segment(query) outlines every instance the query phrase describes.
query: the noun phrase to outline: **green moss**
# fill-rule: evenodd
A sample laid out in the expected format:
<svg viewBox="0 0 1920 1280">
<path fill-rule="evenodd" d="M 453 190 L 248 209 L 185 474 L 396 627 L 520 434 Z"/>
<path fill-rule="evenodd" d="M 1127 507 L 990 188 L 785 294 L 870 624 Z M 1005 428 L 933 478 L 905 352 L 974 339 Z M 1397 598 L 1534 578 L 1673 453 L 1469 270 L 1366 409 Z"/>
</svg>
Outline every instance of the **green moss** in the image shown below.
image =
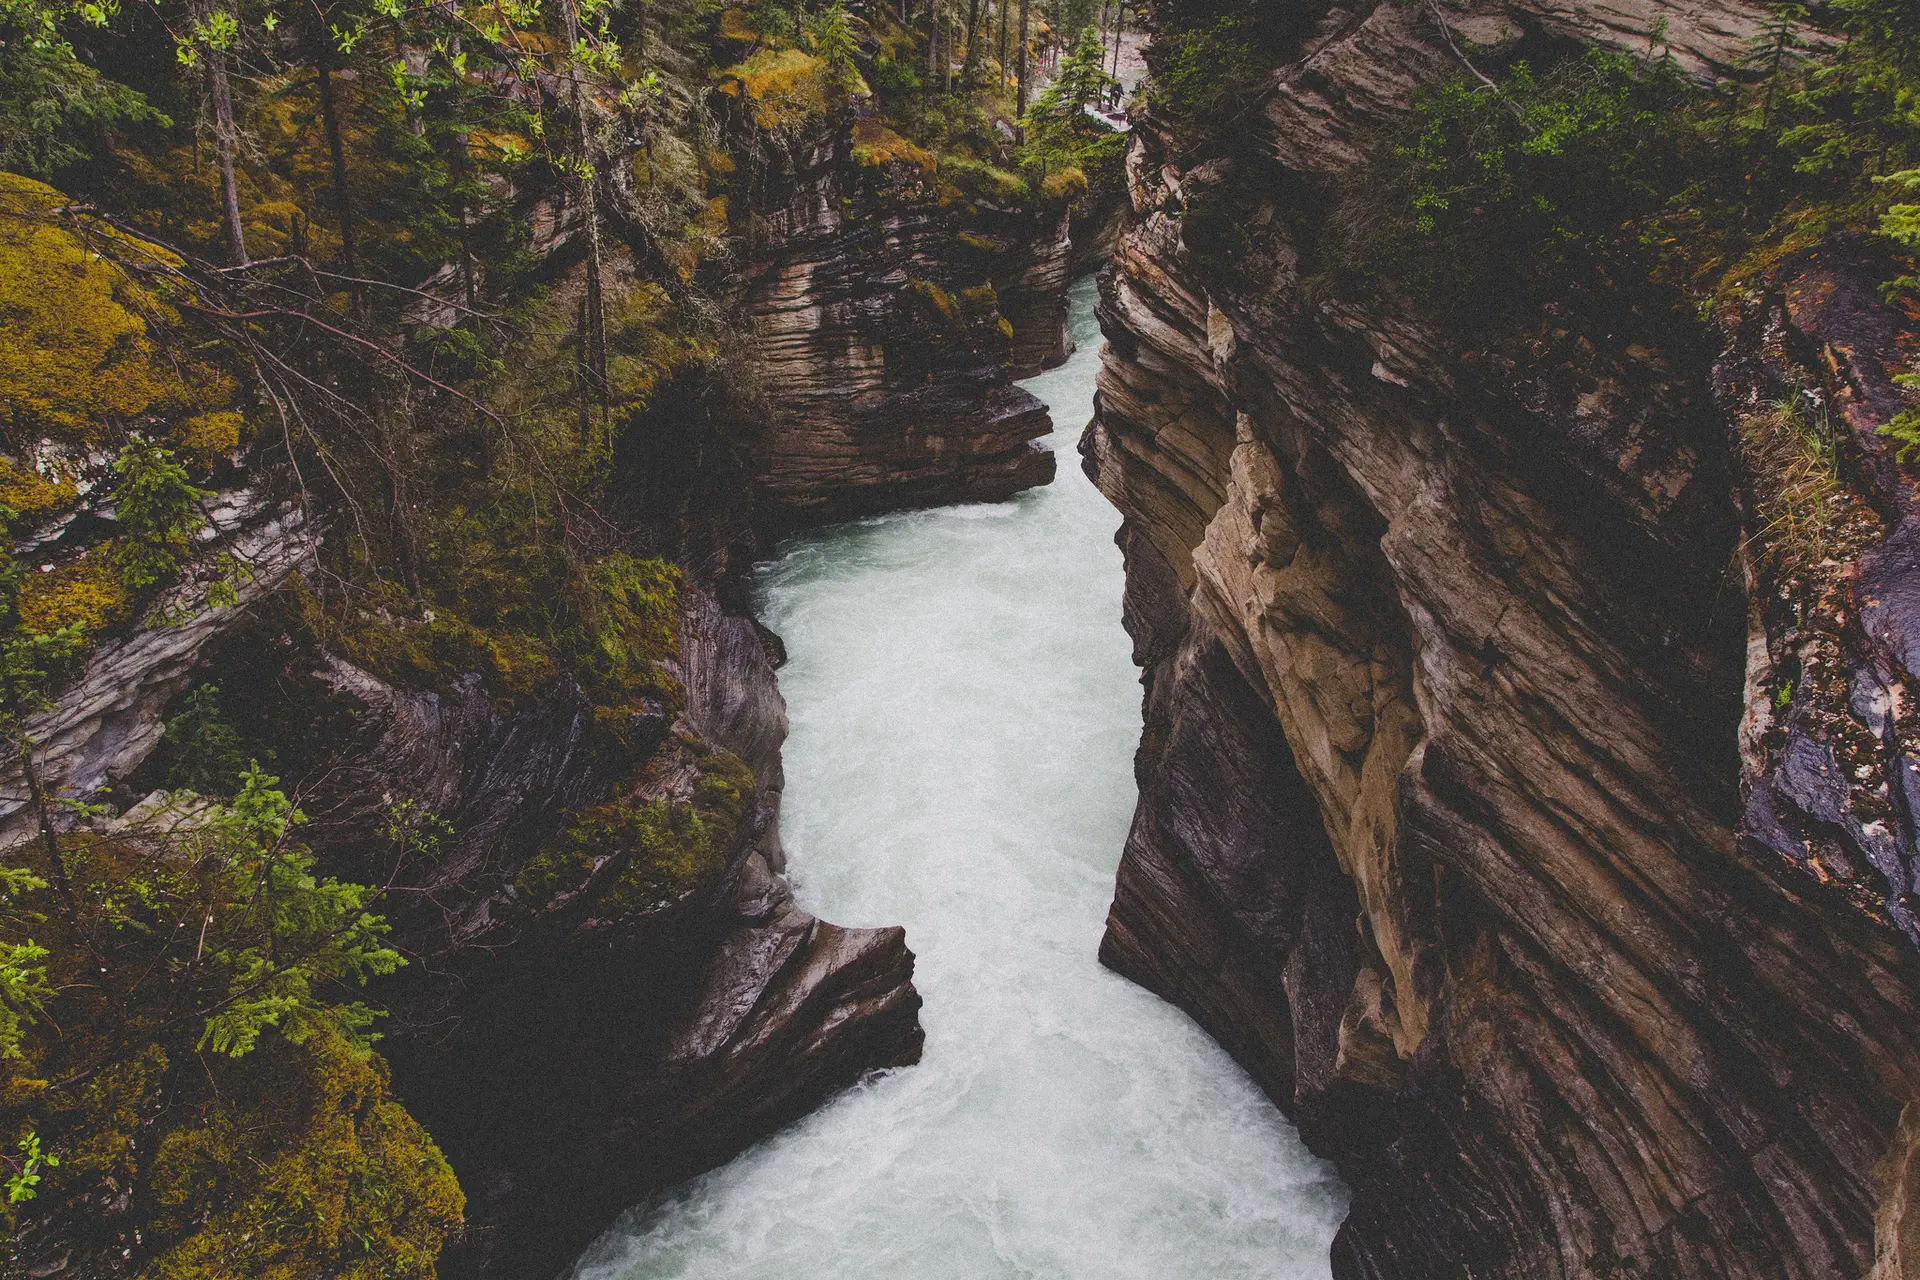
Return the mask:
<svg viewBox="0 0 1920 1280">
<path fill-rule="evenodd" d="M 617 709 L 647 695 L 676 697 L 680 687 L 662 669 L 661 663 L 679 656 L 677 628 L 683 577 L 678 567 L 658 558 L 641 559 L 625 553 L 613 553 L 588 566 L 584 573 L 578 664 L 583 682 L 599 701 Z"/>
<path fill-rule="evenodd" d="M 868 117 L 857 121 L 853 130 L 851 155 L 855 162 L 863 167 L 880 168 L 895 165 L 909 166 L 924 175 L 934 174 L 938 164 L 932 153 L 905 138 L 878 120 Z"/>
<path fill-rule="evenodd" d="M 981 318 L 996 314 L 998 310 L 997 292 L 990 283 L 984 283 L 978 286 L 963 289 L 959 295 L 964 313 L 971 318 Z"/>
<path fill-rule="evenodd" d="M 441 1152 L 392 1095 L 386 1063 L 329 1035 L 317 1035 L 298 1046 L 278 1041 L 204 1106 L 193 1122 L 175 1127 L 160 1140 L 153 1161 L 154 1232 L 180 1241 L 159 1254 L 144 1273 L 148 1280 L 295 1280 L 322 1275 L 344 1280 L 432 1279 L 439 1249 L 461 1224 L 465 1199 Z"/>
<path fill-rule="evenodd" d="M 515 906 L 529 914 L 547 909 L 564 897 L 583 893 L 597 915 L 625 918 L 646 915 L 664 908 L 703 885 L 722 870 L 737 844 L 740 823 L 751 805 L 755 789 L 751 771 L 733 754 L 720 750 L 700 759 L 691 801 L 662 797 L 640 800 L 625 796 L 580 812 L 553 843 L 531 858 L 515 882 Z"/>
<path fill-rule="evenodd" d="M 48 572 L 29 572 L 22 581 L 16 607 L 21 626 L 28 631 L 48 634 L 76 624 L 88 638 L 130 616 L 132 603 L 111 547 L 97 548 Z"/>
<path fill-rule="evenodd" d="M 1028 198 L 1031 192 L 1026 180 L 1021 176 L 986 162 L 956 155 L 942 155 L 939 160 L 939 176 L 957 195 L 976 200 L 985 200 L 1003 204 L 1019 204 Z"/>
<path fill-rule="evenodd" d="M 759 127 L 770 132 L 794 128 L 825 115 L 830 101 L 827 63 L 798 49 L 760 49 L 742 62 L 719 73 L 719 90 L 750 105 L 752 118 Z"/>
<path fill-rule="evenodd" d="M 344 620 L 320 618 L 315 608 L 305 611 L 330 646 L 361 667 L 386 681 L 445 690 L 462 675 L 478 673 L 492 694 L 508 703 L 531 695 L 553 678 L 559 669 L 552 646 L 542 638 L 514 630 L 482 628 L 453 613 L 436 609 L 418 621 L 375 608 L 362 608 Z"/>
<path fill-rule="evenodd" d="M 0 456 L 0 504 L 11 509 L 22 523 L 32 525 L 73 502 L 78 493 L 74 484 L 66 478 L 48 479 L 37 471 Z"/>
<path fill-rule="evenodd" d="M 391 1095 L 386 1066 L 363 1039 L 372 1010 L 335 1000 L 366 977 L 389 972 L 400 957 L 379 947 L 385 924 L 368 910 L 373 890 L 314 875 L 311 853 L 286 837 L 295 819 L 286 798 L 255 773 L 242 800 L 191 825 L 146 825 L 135 839 L 80 830 L 60 837 L 58 849 L 72 885 L 76 927 L 48 923 L 57 911 L 40 843 L 10 850 L 0 870 L 0 943 L 16 981 L 22 940 L 40 939 L 45 990 L 25 1011 L 18 1043 L 0 1057 L 0 1148 L 46 1154 L 30 1196 L 0 1205 L 0 1216 L 19 1238 L 69 1231 L 78 1257 L 128 1259 L 123 1271 L 156 1280 L 304 1280 L 310 1277 L 431 1279 L 438 1250 L 460 1227 L 465 1203 L 456 1179 L 434 1143 Z M 116 1199 L 135 1208 L 132 1215 L 91 1209 Z M 182 938 L 197 938 L 188 964 L 175 949 Z M 245 1041 L 215 1033 L 237 1027 L 249 1019 Z"/>
<path fill-rule="evenodd" d="M 953 325 L 960 323 L 961 315 L 959 304 L 951 294 L 934 282 L 920 279 L 909 279 L 903 287 L 906 294 L 926 316 L 937 324 Z"/>
<path fill-rule="evenodd" d="M 1075 165 L 1055 171 L 1042 180 L 1040 187 L 1040 196 L 1051 201 L 1066 202 L 1077 198 L 1090 188 L 1085 170 Z"/>
</svg>

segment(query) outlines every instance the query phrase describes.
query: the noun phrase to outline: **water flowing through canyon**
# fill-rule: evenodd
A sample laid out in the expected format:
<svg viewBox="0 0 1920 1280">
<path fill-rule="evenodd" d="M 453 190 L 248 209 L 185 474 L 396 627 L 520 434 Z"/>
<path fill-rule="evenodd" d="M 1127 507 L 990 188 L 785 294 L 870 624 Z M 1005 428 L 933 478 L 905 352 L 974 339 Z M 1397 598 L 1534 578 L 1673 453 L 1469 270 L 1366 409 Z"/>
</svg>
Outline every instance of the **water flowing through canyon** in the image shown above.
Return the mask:
<svg viewBox="0 0 1920 1280">
<path fill-rule="evenodd" d="M 1135 794 L 1130 761 L 1138 733 L 1139 686 L 1120 621 L 1122 566 L 1111 536 L 1117 517 L 1068 454 L 1056 483 L 1005 504 L 894 514 L 794 540 L 764 573 L 762 611 L 792 655 L 780 678 L 791 716 L 783 831 L 796 891 L 806 909 L 847 925 L 904 924 L 917 957 L 927 1042 L 921 1065 L 875 1077 L 726 1166 L 632 1212 L 581 1259 L 576 1280 L 825 1280 L 1121 1280 L 1323 1277 L 1345 1192 L 1241 1070 L 1177 1010 L 1099 966 L 1095 957 Z M 1074 357 L 1025 385 L 1049 404 L 1063 451 L 1090 414 L 1099 342 L 1090 280 L 1073 290 Z"/>
</svg>

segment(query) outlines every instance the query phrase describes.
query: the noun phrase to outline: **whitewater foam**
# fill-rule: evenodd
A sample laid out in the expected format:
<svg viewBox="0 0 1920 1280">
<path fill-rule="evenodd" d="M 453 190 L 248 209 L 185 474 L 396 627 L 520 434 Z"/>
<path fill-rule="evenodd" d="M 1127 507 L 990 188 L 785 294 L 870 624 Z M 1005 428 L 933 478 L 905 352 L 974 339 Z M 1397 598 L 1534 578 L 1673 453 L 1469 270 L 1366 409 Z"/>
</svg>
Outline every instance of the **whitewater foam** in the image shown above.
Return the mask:
<svg viewBox="0 0 1920 1280">
<path fill-rule="evenodd" d="M 1090 414 L 1098 340 L 1090 281 L 1073 291 L 1074 358 L 1025 385 L 1050 405 L 1065 455 L 1056 483 L 1007 503 L 888 515 L 795 540 L 762 575 L 761 612 L 791 654 L 780 678 L 792 720 L 782 832 L 799 901 L 818 916 L 848 925 L 905 924 L 928 1037 L 921 1065 L 875 1076 L 723 1167 L 631 1212 L 580 1259 L 577 1280 L 1301 1280 L 1328 1275 L 1327 1248 L 1345 1209 L 1345 1191 L 1239 1068 L 1178 1011 L 1098 966 L 1095 956 L 1135 796 L 1130 759 L 1138 736 L 1139 687 L 1119 618 L 1122 577 L 1112 510 L 1071 461 L 1070 442 Z"/>
</svg>

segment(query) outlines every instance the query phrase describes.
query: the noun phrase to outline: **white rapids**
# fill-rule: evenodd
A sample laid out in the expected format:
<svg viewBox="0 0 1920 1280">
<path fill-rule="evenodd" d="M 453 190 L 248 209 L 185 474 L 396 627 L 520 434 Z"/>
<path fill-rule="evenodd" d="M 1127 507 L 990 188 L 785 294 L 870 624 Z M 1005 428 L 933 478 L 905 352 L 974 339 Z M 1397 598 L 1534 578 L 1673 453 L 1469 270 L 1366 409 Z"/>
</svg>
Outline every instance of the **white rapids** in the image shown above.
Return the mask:
<svg viewBox="0 0 1920 1280">
<path fill-rule="evenodd" d="M 1008 502 L 889 515 L 794 539 L 763 573 L 761 613 L 791 653 L 780 679 L 791 717 L 782 830 L 798 900 L 812 913 L 844 925 L 905 924 L 928 1036 L 921 1065 L 876 1075 L 731 1162 L 628 1213 L 579 1260 L 574 1280 L 1280 1280 L 1328 1276 L 1328 1246 L 1346 1208 L 1345 1190 L 1231 1059 L 1176 1009 L 1099 966 L 1095 957 L 1136 792 L 1130 765 L 1139 730 L 1139 686 L 1120 621 L 1122 577 L 1113 510 L 1080 471 L 1070 435 L 1090 417 L 1099 341 L 1091 280 L 1072 291 L 1073 358 L 1025 384 L 1051 407 L 1062 455 L 1057 482 Z"/>
</svg>

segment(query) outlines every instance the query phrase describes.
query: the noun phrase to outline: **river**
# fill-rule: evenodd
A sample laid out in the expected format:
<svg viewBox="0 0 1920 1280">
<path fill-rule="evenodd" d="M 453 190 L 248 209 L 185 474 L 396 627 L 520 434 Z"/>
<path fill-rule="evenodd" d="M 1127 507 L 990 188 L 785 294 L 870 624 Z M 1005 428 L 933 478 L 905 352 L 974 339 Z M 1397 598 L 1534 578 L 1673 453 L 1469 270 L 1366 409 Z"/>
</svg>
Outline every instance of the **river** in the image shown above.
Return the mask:
<svg viewBox="0 0 1920 1280">
<path fill-rule="evenodd" d="M 1328 1275 L 1327 1248 L 1346 1206 L 1343 1188 L 1234 1062 L 1177 1010 L 1097 965 L 1096 953 L 1135 796 L 1131 760 L 1139 730 L 1139 682 L 1120 623 L 1122 576 L 1114 512 L 1082 473 L 1072 446 L 1091 409 L 1099 342 L 1091 280 L 1072 290 L 1073 358 L 1025 384 L 1052 409 L 1060 479 L 1011 502 L 898 514 L 837 527 L 788 542 L 761 580 L 761 615 L 789 647 L 780 682 L 792 716 L 782 830 L 798 900 L 811 912 L 844 925 L 904 924 L 917 964 L 927 1042 L 921 1065 L 876 1075 L 732 1162 L 631 1212 L 580 1259 L 576 1280 L 1286 1280 Z"/>
</svg>

